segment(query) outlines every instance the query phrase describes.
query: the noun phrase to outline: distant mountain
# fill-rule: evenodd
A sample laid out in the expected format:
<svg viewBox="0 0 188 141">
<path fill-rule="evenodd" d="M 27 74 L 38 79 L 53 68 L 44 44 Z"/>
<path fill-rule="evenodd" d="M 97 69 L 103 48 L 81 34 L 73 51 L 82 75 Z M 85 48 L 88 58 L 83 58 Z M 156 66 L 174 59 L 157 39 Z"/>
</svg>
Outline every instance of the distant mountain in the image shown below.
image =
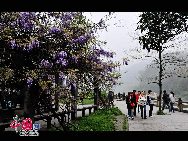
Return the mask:
<svg viewBox="0 0 188 141">
<path fill-rule="evenodd" d="M 168 94 L 171 91 L 173 91 L 178 99 L 180 96 L 184 101 L 188 101 L 188 85 L 187 87 L 188 81 L 188 66 L 186 57 L 188 54 L 188 53 L 184 52 L 180 52 L 176 54 L 172 53 L 168 53 L 168 56 L 172 58 L 174 57 L 171 56 L 175 56 L 178 58 L 183 59 L 178 61 L 177 61 L 176 65 L 174 65 L 170 63 L 166 63 L 166 67 L 165 73 L 167 74 L 165 79 L 161 82 L 163 82 L 163 90 L 167 90 Z M 142 71 L 139 72 L 140 76 L 139 85 L 137 86 L 139 90 L 140 89 L 150 89 L 158 93 L 159 93 L 159 86 L 155 83 L 148 84 L 148 82 L 152 82 L 155 81 L 155 77 L 157 81 L 157 79 L 159 71 L 160 70 L 155 67 L 155 68 L 150 67 Z M 181 74 L 181 77 L 177 77 L 180 76 Z M 185 77 L 185 78 L 182 77 L 186 76 Z M 153 80 L 150 79 L 153 78 Z M 173 61 L 168 61 L 171 62 Z M 170 59 L 172 60 L 174 59 Z M 184 63 L 181 63 L 182 62 Z M 170 75 L 171 74 L 173 75 Z"/>
<path fill-rule="evenodd" d="M 121 75 L 122 75 L 119 81 L 120 82 L 124 83 L 120 85 L 114 87 L 115 93 L 119 93 L 117 92 L 124 93 L 122 92 L 129 93 L 127 92 L 134 90 L 132 89 L 136 89 L 137 90 L 139 83 L 138 79 L 136 78 L 139 76 L 139 72 L 146 69 L 147 64 L 150 64 L 148 63 L 152 61 L 146 60 L 143 61 L 131 62 L 130 61 L 128 65 L 122 65 L 120 71 Z"/>
<path fill-rule="evenodd" d="M 134 89 L 139 90 L 143 90 L 147 91 L 150 89 L 155 92 L 159 93 L 159 87 L 156 83 L 152 83 L 148 84 L 148 82 L 152 81 L 148 78 L 153 78 L 153 82 L 159 73 L 159 69 L 158 68 L 146 67 L 147 65 L 151 64 L 151 60 L 145 60 L 143 61 L 141 60 L 134 63 L 129 63 L 129 65 L 125 66 L 121 66 L 120 72 L 122 75 L 121 79 L 118 81 L 123 83 L 122 85 L 116 86 L 114 87 L 115 93 L 121 92 L 120 93 L 126 92 L 125 93 L 127 94 L 128 91 L 132 91 Z M 177 75 L 173 74 L 172 77 L 165 78 L 163 81 L 163 90 L 167 90 L 168 93 L 173 90 L 177 98 L 181 97 L 184 101 L 188 101 L 188 85 L 187 87 L 188 81 L 188 77 L 184 78 L 178 77 Z M 184 68 L 180 65 L 168 65 L 166 66 L 170 66 L 170 68 L 166 67 L 166 72 L 170 72 L 171 71 L 173 72 L 181 67 Z M 188 53 L 184 52 L 180 52 L 177 54 L 170 54 L 169 52 L 168 56 L 173 57 L 171 56 L 175 56 L 178 58 L 186 58 L 186 57 L 188 54 Z M 185 59 L 185 61 L 184 70 L 186 71 L 182 72 L 182 77 L 184 73 L 184 72 L 188 71 L 188 62 L 187 64 Z M 142 81 L 140 80 L 141 78 L 142 80 Z"/>
</svg>

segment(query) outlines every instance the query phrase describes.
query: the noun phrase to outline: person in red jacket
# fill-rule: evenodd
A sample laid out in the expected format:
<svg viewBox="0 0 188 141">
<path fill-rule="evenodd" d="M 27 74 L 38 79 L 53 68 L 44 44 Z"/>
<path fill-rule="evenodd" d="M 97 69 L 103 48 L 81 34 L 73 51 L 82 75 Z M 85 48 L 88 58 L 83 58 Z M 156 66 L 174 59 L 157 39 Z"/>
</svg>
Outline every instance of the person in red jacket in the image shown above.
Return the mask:
<svg viewBox="0 0 188 141">
<path fill-rule="evenodd" d="M 132 101 L 134 104 L 134 109 L 133 107 L 134 111 L 134 113 L 133 111 L 135 117 L 136 115 L 136 110 L 137 106 L 136 95 L 136 90 L 133 90 L 132 97 Z"/>
<path fill-rule="evenodd" d="M 138 106 L 137 109 L 138 107 L 138 114 L 140 111 L 140 105 L 138 103 L 139 98 L 141 94 L 141 91 L 137 91 L 139 92 L 136 94 L 136 102 Z"/>
<path fill-rule="evenodd" d="M 134 100 L 132 92 L 128 92 L 128 95 L 126 97 L 126 101 L 128 112 L 128 118 L 133 120 L 134 118 L 133 114 L 134 110 L 133 112 L 134 108 L 135 104 L 134 106 Z"/>
</svg>

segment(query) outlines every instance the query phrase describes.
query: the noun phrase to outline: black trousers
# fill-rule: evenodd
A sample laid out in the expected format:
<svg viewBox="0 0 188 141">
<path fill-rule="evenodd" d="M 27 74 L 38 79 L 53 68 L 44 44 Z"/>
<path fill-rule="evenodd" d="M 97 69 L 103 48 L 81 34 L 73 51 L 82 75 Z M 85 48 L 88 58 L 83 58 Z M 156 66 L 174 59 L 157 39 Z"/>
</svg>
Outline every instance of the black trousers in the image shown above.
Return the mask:
<svg viewBox="0 0 188 141">
<path fill-rule="evenodd" d="M 140 105 L 138 105 L 137 110 L 138 108 L 138 114 L 140 111 Z"/>
<path fill-rule="evenodd" d="M 149 113 L 149 117 L 153 115 L 152 114 L 154 104 L 150 104 L 149 107 L 150 105 Z"/>
<path fill-rule="evenodd" d="M 134 116 L 136 116 L 136 114 L 137 102 L 134 107 Z"/>
<path fill-rule="evenodd" d="M 173 105 L 175 104 L 171 102 L 170 103 L 170 112 L 174 112 L 175 111 Z"/>
</svg>

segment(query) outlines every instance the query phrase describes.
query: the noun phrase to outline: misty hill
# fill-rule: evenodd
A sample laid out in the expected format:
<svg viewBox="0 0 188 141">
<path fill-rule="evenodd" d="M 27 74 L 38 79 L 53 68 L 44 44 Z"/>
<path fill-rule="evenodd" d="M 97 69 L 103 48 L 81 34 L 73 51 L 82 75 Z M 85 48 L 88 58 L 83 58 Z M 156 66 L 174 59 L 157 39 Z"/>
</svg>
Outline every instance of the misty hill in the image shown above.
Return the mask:
<svg viewBox="0 0 188 141">
<path fill-rule="evenodd" d="M 188 54 L 185 52 L 178 52 L 174 53 L 169 53 L 165 55 L 171 59 L 165 59 L 169 61 L 165 63 L 167 64 L 166 65 L 164 73 L 165 73 L 165 79 L 163 79 L 163 90 L 167 90 L 168 94 L 170 91 L 174 91 L 177 98 L 180 97 L 185 101 L 188 101 L 188 85 L 187 87 L 188 81 L 188 69 L 187 56 Z M 157 67 L 157 65 L 154 66 L 156 67 L 151 67 L 151 66 L 139 72 L 139 85 L 137 85 L 137 89 L 151 89 L 156 92 L 159 93 L 159 86 L 155 83 L 150 83 L 156 81 L 157 83 L 159 70 Z M 175 62 L 175 66 L 173 62 L 175 60 L 179 60 Z"/>
<path fill-rule="evenodd" d="M 146 91 L 150 89 L 158 93 L 159 93 L 159 86 L 155 83 L 151 83 L 149 82 L 156 81 L 158 76 L 159 70 L 156 65 L 153 69 L 152 67 L 148 67 L 146 66 L 152 63 L 151 59 L 147 59 L 149 60 L 141 60 L 134 63 L 130 62 L 128 66 L 121 66 L 121 68 L 120 72 L 122 75 L 121 79 L 118 81 L 123 83 L 124 84 L 120 85 L 114 87 L 115 93 L 121 92 L 120 93 L 126 92 L 126 95 L 128 91 L 132 91 L 133 89 L 140 90 L 146 90 Z M 188 101 L 188 85 L 187 87 L 188 81 L 188 59 L 186 59 L 188 55 L 188 53 L 184 52 L 177 52 L 173 53 L 168 53 L 164 55 L 171 57 L 169 58 L 171 58 L 167 64 L 166 62 L 166 68 L 165 72 L 168 76 L 162 81 L 163 83 L 163 90 L 167 90 L 167 92 L 174 91 L 176 95 L 177 98 L 180 97 L 185 101 Z M 176 58 L 177 62 L 176 65 L 172 64 L 173 58 Z M 177 77 L 180 73 L 181 77 Z M 182 62 L 181 64 L 182 60 L 184 60 L 183 63 Z"/>
<path fill-rule="evenodd" d="M 130 63 L 126 66 L 127 65 L 123 66 L 122 64 L 120 71 L 121 75 L 121 79 L 120 77 L 119 82 L 124 83 L 120 85 L 114 87 L 115 93 L 121 92 L 120 93 L 126 92 L 125 93 L 127 94 L 128 92 L 133 90 L 134 89 L 138 90 L 137 87 L 138 89 L 139 82 L 137 78 L 139 76 L 139 72 L 146 69 L 147 64 L 152 61 L 146 60 L 142 61 L 132 62 L 128 62 Z"/>
</svg>

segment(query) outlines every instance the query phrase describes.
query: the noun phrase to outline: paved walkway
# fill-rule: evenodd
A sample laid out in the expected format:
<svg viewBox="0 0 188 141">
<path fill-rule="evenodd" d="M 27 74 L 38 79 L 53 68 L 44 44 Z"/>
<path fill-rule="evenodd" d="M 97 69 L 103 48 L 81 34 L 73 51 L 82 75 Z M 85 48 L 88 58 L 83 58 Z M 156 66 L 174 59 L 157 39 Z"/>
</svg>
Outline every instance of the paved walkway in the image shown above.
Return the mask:
<svg viewBox="0 0 188 141">
<path fill-rule="evenodd" d="M 184 113 L 176 111 L 174 112 L 176 113 L 169 113 L 167 109 L 164 110 L 165 113 L 167 113 L 167 115 L 156 115 L 156 112 L 158 109 L 159 108 L 154 106 L 154 108 L 153 113 L 154 113 L 152 118 L 150 117 L 149 117 L 146 119 L 142 119 L 140 113 L 137 113 L 137 115 L 134 120 L 128 120 L 129 126 L 129 131 L 188 131 L 188 113 Z M 126 101 L 119 101 L 115 100 L 114 104 L 126 115 L 127 115 Z M 149 110 L 149 106 L 147 106 L 147 115 L 148 117 Z"/>
</svg>

